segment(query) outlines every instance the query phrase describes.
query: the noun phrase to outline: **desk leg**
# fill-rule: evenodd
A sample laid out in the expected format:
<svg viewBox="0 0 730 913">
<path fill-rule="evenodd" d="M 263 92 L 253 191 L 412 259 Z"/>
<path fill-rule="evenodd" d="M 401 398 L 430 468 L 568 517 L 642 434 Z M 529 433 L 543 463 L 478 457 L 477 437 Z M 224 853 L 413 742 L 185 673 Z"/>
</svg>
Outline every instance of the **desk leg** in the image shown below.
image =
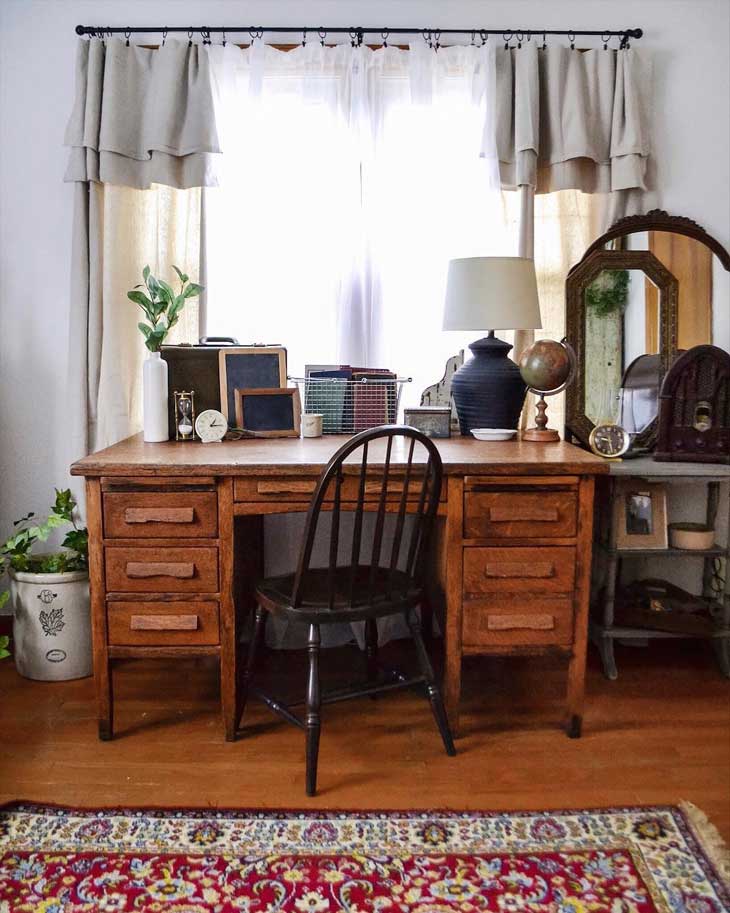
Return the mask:
<svg viewBox="0 0 730 913">
<path fill-rule="evenodd" d="M 568 672 L 566 733 L 571 738 L 577 738 L 581 736 L 585 683 L 585 678 L 592 550 L 594 482 L 593 477 L 581 477 L 579 489 L 579 505 L 577 547 L 577 559 L 575 579 L 575 626 L 573 642 L 573 649 Z"/>
<path fill-rule="evenodd" d="M 234 597 L 234 540 L 233 481 L 231 477 L 218 480 L 219 567 L 220 603 L 220 673 L 221 707 L 226 741 L 234 741 L 236 736 L 237 719 L 238 647 L 238 630 L 236 604 Z"/>
<path fill-rule="evenodd" d="M 446 531 L 443 555 L 442 573 L 445 579 L 446 608 L 445 647 L 444 701 L 453 736 L 459 737 L 459 724 L 462 664 L 462 616 L 463 594 L 463 478 L 452 476 L 449 480 Z"/>
<path fill-rule="evenodd" d="M 103 551 L 102 507 L 100 481 L 98 478 L 88 478 L 86 484 L 86 502 L 87 524 L 89 536 L 89 568 L 93 663 L 99 738 L 106 741 L 113 737 L 113 700 L 111 662 L 108 655 L 107 623 L 105 597 L 106 590 Z"/>
</svg>

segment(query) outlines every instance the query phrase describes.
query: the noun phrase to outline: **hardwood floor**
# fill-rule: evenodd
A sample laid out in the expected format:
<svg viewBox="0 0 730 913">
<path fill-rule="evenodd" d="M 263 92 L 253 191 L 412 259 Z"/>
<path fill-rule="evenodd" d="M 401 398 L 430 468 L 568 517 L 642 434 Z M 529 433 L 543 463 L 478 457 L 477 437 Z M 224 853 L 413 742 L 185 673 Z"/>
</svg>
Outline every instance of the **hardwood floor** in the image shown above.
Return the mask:
<svg viewBox="0 0 730 913">
<path fill-rule="evenodd" d="M 595 652 L 591 651 L 583 739 L 569 741 L 558 727 L 564 703 L 565 663 L 547 658 L 474 659 L 466 665 L 463 728 L 456 759 L 445 756 L 426 701 L 408 693 L 326 707 L 320 757 L 320 794 L 311 801 L 304 796 L 304 734 L 277 720 L 261 704 L 251 703 L 247 717 L 248 731 L 235 743 L 225 743 L 218 711 L 215 665 L 203 659 L 175 665 L 166 661 L 128 662 L 115 671 L 118 737 L 110 743 L 97 741 L 91 680 L 50 684 L 21 680 L 10 661 L 0 662 L 0 802 L 19 798 L 80 806 L 133 805 L 312 808 L 389 808 L 538 809 L 693 801 L 709 815 L 727 841 L 730 837 L 730 684 L 721 678 L 704 644 L 654 642 L 649 649 L 616 647 L 620 678 L 611 684 L 602 677 Z M 304 679 L 301 655 L 277 653 L 267 655 L 262 678 L 284 682 L 277 692 L 286 698 Z M 352 651 L 326 651 L 322 673 L 336 681 L 342 670 L 352 675 Z M 396 644 L 383 651 L 384 659 L 407 665 L 408 645 Z"/>
</svg>

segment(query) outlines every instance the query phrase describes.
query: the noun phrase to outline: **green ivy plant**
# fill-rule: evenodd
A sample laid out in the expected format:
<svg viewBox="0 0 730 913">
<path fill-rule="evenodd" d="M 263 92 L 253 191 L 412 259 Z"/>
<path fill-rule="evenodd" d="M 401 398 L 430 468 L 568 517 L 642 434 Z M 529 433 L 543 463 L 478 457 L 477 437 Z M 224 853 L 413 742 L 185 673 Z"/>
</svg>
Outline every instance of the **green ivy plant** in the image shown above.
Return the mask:
<svg viewBox="0 0 730 913">
<path fill-rule="evenodd" d="M 188 298 L 198 297 L 204 288 L 200 285 L 190 282 L 187 274 L 181 272 L 177 266 L 172 265 L 181 283 L 180 292 L 176 294 L 171 286 L 163 280 L 152 276 L 148 265 L 143 268 L 143 283 L 137 285 L 134 289 L 127 292 L 127 297 L 142 309 L 149 323 L 139 322 L 138 327 L 144 336 L 146 347 L 152 352 L 158 352 L 171 328 L 178 322 L 180 314 Z"/>
<path fill-rule="evenodd" d="M 628 298 L 628 291 L 630 279 L 629 270 L 604 270 L 586 289 L 585 296 L 586 306 L 591 309 L 596 317 L 604 317 L 616 313 L 621 313 L 625 309 Z"/>
<path fill-rule="evenodd" d="M 56 490 L 55 503 L 46 519 L 37 521 L 33 512 L 14 522 L 15 532 L 0 547 L 3 571 L 8 566 L 14 570 L 35 573 L 58 573 L 88 569 L 88 530 L 78 525 L 75 512 L 76 502 L 70 490 Z M 32 549 L 38 543 L 47 541 L 51 532 L 66 525 L 71 526 L 61 544 L 65 551 L 42 555 L 32 555 Z M 0 606 L 8 597 L 4 593 L 0 599 Z"/>
</svg>

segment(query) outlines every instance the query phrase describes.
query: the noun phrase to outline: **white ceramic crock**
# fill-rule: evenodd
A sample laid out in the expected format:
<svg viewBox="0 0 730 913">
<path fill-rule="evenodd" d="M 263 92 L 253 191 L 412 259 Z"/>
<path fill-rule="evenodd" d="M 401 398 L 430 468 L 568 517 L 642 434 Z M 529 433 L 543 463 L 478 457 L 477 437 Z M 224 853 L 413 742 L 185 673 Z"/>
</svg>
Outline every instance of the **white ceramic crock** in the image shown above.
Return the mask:
<svg viewBox="0 0 730 913">
<path fill-rule="evenodd" d="M 86 571 L 45 574 L 22 572 L 10 570 L 10 591 L 14 613 L 12 650 L 17 671 L 24 677 L 44 681 L 60 681 L 86 677 L 92 674 L 89 581 Z"/>
<path fill-rule="evenodd" d="M 160 352 L 149 352 L 143 364 L 143 438 L 145 442 L 158 442 L 168 440 L 168 369 L 166 361 L 161 358 Z"/>
</svg>

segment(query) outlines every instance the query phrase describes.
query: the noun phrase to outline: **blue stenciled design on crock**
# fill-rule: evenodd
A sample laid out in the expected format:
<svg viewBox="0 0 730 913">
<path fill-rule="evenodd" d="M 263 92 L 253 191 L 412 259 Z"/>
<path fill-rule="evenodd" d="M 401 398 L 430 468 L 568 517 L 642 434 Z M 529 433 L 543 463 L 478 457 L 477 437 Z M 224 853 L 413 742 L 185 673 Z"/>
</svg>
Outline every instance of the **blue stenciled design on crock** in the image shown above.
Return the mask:
<svg viewBox="0 0 730 913">
<path fill-rule="evenodd" d="M 51 609 L 49 612 L 41 611 L 39 617 L 40 623 L 46 636 L 55 636 L 60 633 L 65 626 L 63 619 L 63 608 L 60 607 L 55 609 Z"/>
<path fill-rule="evenodd" d="M 56 593 L 54 593 L 50 590 L 46 588 L 46 589 L 41 590 L 37 597 L 43 604 L 49 605 L 59 595 Z"/>
<path fill-rule="evenodd" d="M 67 654 L 64 650 L 58 649 L 52 649 L 47 652 L 45 657 L 47 661 L 54 663 L 60 663 L 66 660 Z"/>
</svg>

